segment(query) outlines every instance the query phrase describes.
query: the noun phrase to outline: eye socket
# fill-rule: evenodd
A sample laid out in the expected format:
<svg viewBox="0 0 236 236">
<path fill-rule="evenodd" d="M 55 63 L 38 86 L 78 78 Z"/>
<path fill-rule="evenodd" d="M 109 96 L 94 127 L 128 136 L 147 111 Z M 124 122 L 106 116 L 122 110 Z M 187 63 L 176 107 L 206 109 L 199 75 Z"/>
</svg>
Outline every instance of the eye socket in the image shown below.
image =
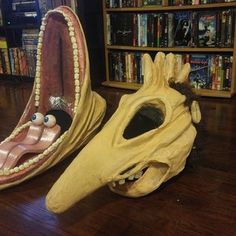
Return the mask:
<svg viewBox="0 0 236 236">
<path fill-rule="evenodd" d="M 50 128 L 54 126 L 56 123 L 56 118 L 52 115 L 46 115 L 44 119 L 44 125 Z"/>
<path fill-rule="evenodd" d="M 156 107 L 150 106 L 145 106 L 140 108 L 131 120 L 128 125 L 125 129 L 123 135 L 124 138 L 129 139 L 136 137 L 144 133 L 157 128 L 164 122 L 164 115 L 161 109 Z"/>
<path fill-rule="evenodd" d="M 32 121 L 34 125 L 42 125 L 44 121 L 44 115 L 38 112 L 36 113 L 34 113 L 31 118 L 31 122 Z"/>
</svg>

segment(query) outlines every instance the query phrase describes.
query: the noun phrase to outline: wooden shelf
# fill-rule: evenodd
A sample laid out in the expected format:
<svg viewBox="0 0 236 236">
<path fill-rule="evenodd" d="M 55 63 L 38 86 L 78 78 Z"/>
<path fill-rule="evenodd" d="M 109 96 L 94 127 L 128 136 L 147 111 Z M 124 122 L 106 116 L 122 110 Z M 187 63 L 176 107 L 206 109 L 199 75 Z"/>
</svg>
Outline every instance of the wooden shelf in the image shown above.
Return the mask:
<svg viewBox="0 0 236 236">
<path fill-rule="evenodd" d="M 197 95 L 201 96 L 212 97 L 230 98 L 232 97 L 233 93 L 232 93 L 229 91 L 212 90 L 210 89 L 194 89 L 194 91 Z"/>
<path fill-rule="evenodd" d="M 133 83 L 120 82 L 116 81 L 104 81 L 102 84 L 102 85 L 110 87 L 120 88 L 127 89 L 136 90 L 140 88 L 141 86 L 141 84 Z"/>
<path fill-rule="evenodd" d="M 217 97 L 228 98 L 232 97 L 232 93 L 229 91 L 222 91 L 206 89 L 194 89 L 194 91 L 197 95 L 202 96 L 213 97 Z M 104 81 L 102 84 L 102 85 L 110 87 L 120 88 L 123 89 L 137 90 L 143 85 L 141 84 L 134 83 L 130 83 L 115 81 Z"/>
<path fill-rule="evenodd" d="M 220 53 L 225 52 L 231 52 L 231 53 L 235 50 L 232 48 L 215 48 L 217 47 L 211 48 L 198 48 L 180 47 L 169 48 L 149 47 L 137 47 L 129 46 L 111 45 L 107 45 L 107 49 L 116 50 L 122 50 L 141 51 L 154 51 L 173 52 L 213 52 L 215 53 L 216 51 Z"/>
<path fill-rule="evenodd" d="M 200 47 L 202 48 L 194 47 L 146 47 L 134 46 L 112 45 L 105 44 L 106 75 L 106 80 L 103 85 L 111 87 L 127 89 L 136 90 L 140 88 L 141 84 L 125 82 L 114 81 L 109 79 L 109 60 L 108 55 L 110 51 L 138 52 L 148 53 L 155 52 L 164 52 L 168 53 L 168 52 L 188 54 L 202 53 L 203 54 L 225 54 L 234 56 L 234 60 L 232 68 L 232 76 L 231 87 L 229 91 L 205 89 L 194 89 L 195 93 L 201 96 L 214 97 L 229 98 L 233 96 L 236 92 L 236 65 L 235 61 L 236 53 L 236 23 L 235 25 L 234 36 L 234 40 L 233 47 L 226 48 L 216 47 Z M 105 42 L 107 42 L 107 14 L 128 12 L 135 13 L 162 13 L 166 12 L 183 11 L 209 11 L 219 10 L 223 11 L 232 8 L 236 9 L 236 1 L 232 2 L 218 3 L 205 4 L 197 5 L 173 6 L 158 6 L 136 7 L 110 8 L 106 8 L 105 0 L 103 2 L 104 35 Z"/>
<path fill-rule="evenodd" d="M 209 4 L 193 5 L 175 6 L 157 6 L 139 7 L 135 7 L 111 8 L 105 8 L 106 12 L 140 12 L 163 11 L 172 11 L 193 10 L 208 9 L 223 8 L 236 7 L 236 2 L 229 2 L 227 3 L 215 3 Z"/>
</svg>

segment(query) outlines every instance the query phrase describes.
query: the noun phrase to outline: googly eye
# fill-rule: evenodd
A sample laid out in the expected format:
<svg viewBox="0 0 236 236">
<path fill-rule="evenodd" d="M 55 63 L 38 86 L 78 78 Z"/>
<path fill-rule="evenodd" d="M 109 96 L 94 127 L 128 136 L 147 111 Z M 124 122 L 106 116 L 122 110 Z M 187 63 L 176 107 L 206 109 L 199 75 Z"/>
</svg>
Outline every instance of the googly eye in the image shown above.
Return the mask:
<svg viewBox="0 0 236 236">
<path fill-rule="evenodd" d="M 56 123 L 56 118 L 52 115 L 46 115 L 44 118 L 44 125 L 48 127 L 53 127 Z"/>
<path fill-rule="evenodd" d="M 44 121 L 44 115 L 38 112 L 36 113 L 34 113 L 31 118 L 31 122 L 32 121 L 34 125 L 42 125 Z"/>
</svg>

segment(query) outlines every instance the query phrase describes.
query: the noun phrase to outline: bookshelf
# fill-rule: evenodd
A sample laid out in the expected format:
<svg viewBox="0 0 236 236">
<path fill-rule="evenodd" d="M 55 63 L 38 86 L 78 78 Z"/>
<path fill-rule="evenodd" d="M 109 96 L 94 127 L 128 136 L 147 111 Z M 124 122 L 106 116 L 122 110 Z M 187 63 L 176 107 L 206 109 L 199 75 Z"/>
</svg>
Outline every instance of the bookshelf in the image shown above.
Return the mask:
<svg viewBox="0 0 236 236">
<path fill-rule="evenodd" d="M 149 53 L 154 55 L 156 52 L 161 51 L 166 53 L 171 52 L 175 54 L 180 55 L 184 58 L 186 55 L 193 58 L 197 55 L 204 56 L 210 61 L 214 61 L 212 64 L 208 63 L 209 76 L 208 80 L 215 80 L 215 75 L 211 72 L 213 64 L 217 69 L 217 79 L 222 81 L 218 81 L 219 85 L 215 85 L 216 82 L 208 81 L 208 85 L 201 86 L 193 84 L 194 89 L 197 94 L 201 96 L 229 98 L 233 96 L 236 92 L 236 64 L 235 60 L 236 54 L 236 22 L 235 17 L 236 1 L 229 2 L 202 4 L 174 6 L 169 6 L 164 0 L 161 5 L 157 5 L 133 7 L 127 5 L 119 8 L 119 4 L 123 3 L 138 4 L 142 5 L 142 1 L 109 1 L 103 0 L 103 11 L 105 51 L 106 79 L 103 83 L 105 86 L 128 89 L 136 90 L 141 87 L 142 81 L 137 81 L 137 74 L 142 73 L 135 71 L 137 68 L 131 69 L 131 78 L 134 73 L 136 78 L 127 80 L 127 71 L 123 72 L 122 78 L 114 74 L 114 70 L 123 70 L 124 67 L 129 67 L 131 61 L 132 68 L 137 66 L 136 54 Z M 200 32 L 198 28 L 200 19 L 200 14 L 207 13 L 216 12 L 217 27 L 221 27 L 215 29 L 223 31 L 222 27 L 226 25 L 222 24 L 223 12 L 230 11 L 232 13 L 230 26 L 231 30 L 231 42 L 227 44 L 225 39 L 225 44 L 222 43 L 223 39 L 222 33 L 218 36 L 216 31 L 216 38 L 219 42 L 212 46 L 201 46 L 193 35 L 191 39 L 195 44 L 185 46 L 169 45 L 168 43 L 163 45 L 157 45 L 155 40 L 154 45 L 142 44 L 137 38 L 142 30 L 140 28 L 140 23 L 137 23 L 137 15 L 163 15 L 168 15 L 167 18 L 172 15 L 189 12 L 196 17 L 191 19 L 191 25 L 197 34 Z M 136 35 L 136 39 L 129 39 L 126 46 L 125 42 L 119 43 L 116 36 L 116 42 L 112 36 L 113 24 L 115 21 L 116 29 L 119 21 L 113 20 L 121 17 L 125 18 L 126 14 L 136 16 L 132 18 L 133 25 L 132 34 Z M 117 57 L 119 58 L 115 68 L 113 64 Z M 166 21 L 168 31 L 170 22 Z M 215 61 L 219 62 L 219 66 L 215 66 Z M 112 8 L 110 4 L 118 4 Z M 126 57 L 130 54 L 131 60 Z M 223 57 L 223 67 L 221 62 Z M 135 60 L 135 66 L 132 64 Z M 194 68 L 192 63 L 191 67 Z M 200 3 L 196 1 L 194 3 Z M 189 61 L 191 65 L 191 60 Z"/>
<path fill-rule="evenodd" d="M 61 5 L 67 5 L 77 12 L 77 0 L 69 0 L 65 1 L 61 0 L 7 0 L 9 1 L 0 0 L 0 79 L 4 80 L 23 81 L 32 81 L 35 75 L 38 38 L 39 29 L 41 24 L 41 20 L 48 10 L 53 9 Z"/>
</svg>

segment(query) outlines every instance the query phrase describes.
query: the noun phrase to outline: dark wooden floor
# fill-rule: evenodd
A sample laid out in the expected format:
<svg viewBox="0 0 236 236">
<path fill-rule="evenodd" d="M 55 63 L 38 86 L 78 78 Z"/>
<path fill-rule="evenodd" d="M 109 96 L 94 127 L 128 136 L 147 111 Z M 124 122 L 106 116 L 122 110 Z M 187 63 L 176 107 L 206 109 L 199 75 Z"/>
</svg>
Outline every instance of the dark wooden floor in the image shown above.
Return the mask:
<svg viewBox="0 0 236 236">
<path fill-rule="evenodd" d="M 164 185 L 160 189 L 145 197 L 137 199 L 124 198 L 111 192 L 105 187 L 89 196 L 61 215 L 55 215 L 47 211 L 44 204 L 45 197 L 50 188 L 69 164 L 73 157 L 69 158 L 44 174 L 37 177 L 20 185 L 0 192 L 0 235 L 4 236 L 11 235 L 34 236 L 43 235 L 47 236 L 62 235 L 149 235 L 179 236 L 204 235 L 231 236 L 236 235 L 236 99 L 219 99 L 201 98 L 200 102 L 202 110 L 203 121 L 199 126 L 198 147 L 196 152 L 192 154 L 192 160 L 181 174 Z M 12 83 L 0 81 L 0 140 L 7 136 L 15 126 L 21 114 L 31 92 L 32 84 L 19 84 L 13 87 Z M 107 119 L 115 110 L 122 93 L 118 90 L 100 88 L 96 90 L 107 99 L 108 105 Z"/>
</svg>

